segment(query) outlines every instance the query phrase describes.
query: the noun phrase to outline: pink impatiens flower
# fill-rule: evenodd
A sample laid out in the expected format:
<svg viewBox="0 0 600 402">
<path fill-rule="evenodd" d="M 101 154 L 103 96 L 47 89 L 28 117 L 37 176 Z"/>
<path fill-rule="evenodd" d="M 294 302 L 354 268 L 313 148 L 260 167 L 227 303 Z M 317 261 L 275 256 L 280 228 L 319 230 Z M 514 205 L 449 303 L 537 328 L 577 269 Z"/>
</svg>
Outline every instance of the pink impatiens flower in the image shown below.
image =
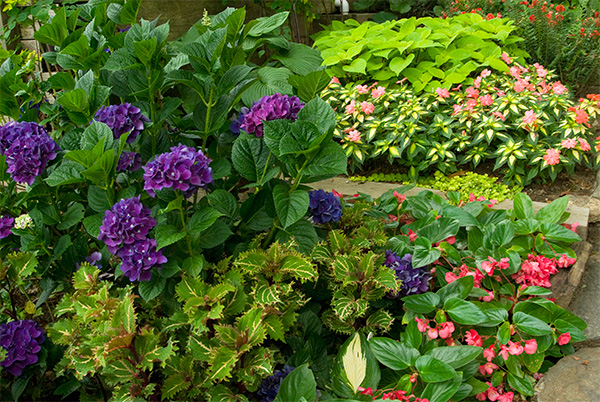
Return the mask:
<svg viewBox="0 0 600 402">
<path fill-rule="evenodd" d="M 454 113 L 453 111 L 452 116 L 454 116 L 458 115 L 462 111 L 463 105 L 458 104 L 454 104 L 456 105 L 453 105 Z"/>
<path fill-rule="evenodd" d="M 505 121 L 505 118 L 502 112 L 496 111 L 497 112 L 493 112 L 492 114 L 495 118 L 500 120 Z"/>
<path fill-rule="evenodd" d="M 576 109 L 575 112 L 576 116 L 575 121 L 580 124 L 584 124 L 588 122 L 589 118 L 589 116 L 585 110 L 580 109 Z"/>
<path fill-rule="evenodd" d="M 543 66 L 537 63 L 534 63 L 534 67 L 536 68 L 537 74 L 540 78 L 543 78 L 547 76 L 548 72 Z"/>
<path fill-rule="evenodd" d="M 378 86 L 377 88 L 373 89 L 372 90 L 371 94 L 373 98 L 377 98 L 385 94 L 385 88 L 382 86 Z"/>
<path fill-rule="evenodd" d="M 591 148 L 590 144 L 583 138 L 579 137 L 578 140 L 582 151 L 589 151 Z"/>
<path fill-rule="evenodd" d="M 353 130 L 349 132 L 347 137 L 346 138 L 348 141 L 356 143 L 361 141 L 361 133 L 357 130 Z"/>
<path fill-rule="evenodd" d="M 361 94 L 365 94 L 369 92 L 369 90 L 368 86 L 364 85 L 358 85 L 354 88 Z"/>
<path fill-rule="evenodd" d="M 561 141 L 561 146 L 563 146 L 565 148 L 570 149 L 575 148 L 578 142 L 576 138 L 569 138 Z"/>
<path fill-rule="evenodd" d="M 503 53 L 501 56 L 501 59 L 507 64 L 511 64 L 512 62 L 512 60 L 507 53 Z"/>
<path fill-rule="evenodd" d="M 565 93 L 568 92 L 568 89 L 559 81 L 552 83 L 552 89 L 555 94 L 560 95 Z"/>
<path fill-rule="evenodd" d="M 346 113 L 348 114 L 352 114 L 356 112 L 355 103 L 354 99 L 353 101 L 352 99 L 349 104 L 345 106 Z"/>
<path fill-rule="evenodd" d="M 547 165 L 555 165 L 559 163 L 560 161 L 560 150 L 552 148 L 546 151 L 546 155 L 542 156 L 545 161 Z"/>
<path fill-rule="evenodd" d="M 558 345 L 564 345 L 569 343 L 571 339 L 571 337 L 570 333 L 567 332 L 562 334 L 557 338 Z"/>
<path fill-rule="evenodd" d="M 485 78 L 491 75 L 491 70 L 487 69 L 484 69 L 480 74 L 481 77 L 484 78 Z"/>
<path fill-rule="evenodd" d="M 436 90 L 437 95 L 442 98 L 449 98 L 450 96 L 448 89 L 438 87 Z"/>
<path fill-rule="evenodd" d="M 361 108 L 364 113 L 368 115 L 372 113 L 374 113 L 373 112 L 375 108 L 373 104 L 369 102 L 365 101 L 361 102 Z"/>
<path fill-rule="evenodd" d="M 493 99 L 491 95 L 489 94 L 487 94 L 479 98 L 479 102 L 480 102 L 482 106 L 489 106 L 493 104 Z"/>
<path fill-rule="evenodd" d="M 534 123 L 537 118 L 536 114 L 535 114 L 534 110 L 530 110 L 525 112 L 525 116 L 523 118 L 523 123 L 529 125 Z"/>
<path fill-rule="evenodd" d="M 340 82 L 339 79 L 337 77 L 333 76 L 329 84 L 330 85 L 334 84 L 338 84 L 339 86 Z"/>
<path fill-rule="evenodd" d="M 476 88 L 472 87 L 468 87 L 466 90 L 466 93 L 467 97 L 473 98 L 476 99 L 479 97 L 479 92 Z"/>
</svg>

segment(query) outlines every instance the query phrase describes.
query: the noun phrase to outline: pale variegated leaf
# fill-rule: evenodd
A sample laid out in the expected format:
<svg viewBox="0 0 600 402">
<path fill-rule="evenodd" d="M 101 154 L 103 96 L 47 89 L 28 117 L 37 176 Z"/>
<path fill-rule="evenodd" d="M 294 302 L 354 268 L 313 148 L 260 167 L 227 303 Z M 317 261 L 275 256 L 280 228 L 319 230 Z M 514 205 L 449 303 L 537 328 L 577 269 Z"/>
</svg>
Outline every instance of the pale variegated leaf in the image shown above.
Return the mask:
<svg viewBox="0 0 600 402">
<path fill-rule="evenodd" d="M 306 259 L 299 256 L 292 256 L 294 255 L 285 257 L 281 262 L 281 265 L 280 269 L 282 272 L 286 272 L 303 282 L 307 280 L 315 279 L 317 275 L 317 272 L 314 266 Z"/>
</svg>

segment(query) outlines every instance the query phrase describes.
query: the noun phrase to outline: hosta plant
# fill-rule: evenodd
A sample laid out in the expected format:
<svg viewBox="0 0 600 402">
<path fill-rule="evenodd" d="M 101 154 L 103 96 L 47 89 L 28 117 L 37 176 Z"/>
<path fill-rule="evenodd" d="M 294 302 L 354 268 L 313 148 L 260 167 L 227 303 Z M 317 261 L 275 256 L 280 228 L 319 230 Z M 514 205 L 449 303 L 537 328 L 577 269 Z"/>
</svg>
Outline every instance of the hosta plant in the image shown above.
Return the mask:
<svg viewBox="0 0 600 402">
<path fill-rule="evenodd" d="M 445 173 L 455 172 L 460 165 L 475 167 L 485 161 L 494 161 L 494 169 L 503 173 L 506 180 L 525 185 L 537 177 L 555 179 L 561 170 L 571 174 L 578 164 L 594 169 L 597 165 L 597 143 L 590 125 L 598 111 L 598 103 L 594 95 L 575 103 L 570 99 L 567 88 L 558 81 L 554 81 L 551 73 L 540 65 L 520 66 L 504 53 L 502 58 L 510 67 L 508 72 L 498 75 L 485 68 L 469 85 L 447 88 L 440 87 L 417 98 L 410 84 L 393 90 L 376 84 L 341 87 L 334 79 L 322 96 L 336 109 L 338 117 L 336 136 L 342 142 L 354 168 L 372 159 L 386 159 L 391 163 L 406 166 L 410 178 L 414 180 L 419 173 L 433 167 Z"/>
</svg>

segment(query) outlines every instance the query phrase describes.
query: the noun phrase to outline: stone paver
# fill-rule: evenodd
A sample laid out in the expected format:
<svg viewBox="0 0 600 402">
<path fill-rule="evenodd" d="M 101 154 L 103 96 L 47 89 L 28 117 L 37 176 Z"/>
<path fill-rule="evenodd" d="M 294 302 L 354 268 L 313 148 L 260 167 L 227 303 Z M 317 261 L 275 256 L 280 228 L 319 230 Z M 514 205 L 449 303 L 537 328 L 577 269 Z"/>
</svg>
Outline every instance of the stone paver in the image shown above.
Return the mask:
<svg viewBox="0 0 600 402">
<path fill-rule="evenodd" d="M 536 385 L 537 402 L 596 402 L 600 401 L 600 354 L 597 348 L 584 348 L 569 356 L 562 359 L 546 373 L 540 382 Z"/>
<path fill-rule="evenodd" d="M 569 307 L 571 311 L 582 318 L 588 324 L 588 328 L 584 332 L 589 341 L 600 341 L 600 315 L 599 311 L 600 299 L 600 254 L 591 254 L 588 260 L 581 284 L 580 288 L 576 293 Z M 598 400 L 600 402 L 600 395 Z"/>
</svg>

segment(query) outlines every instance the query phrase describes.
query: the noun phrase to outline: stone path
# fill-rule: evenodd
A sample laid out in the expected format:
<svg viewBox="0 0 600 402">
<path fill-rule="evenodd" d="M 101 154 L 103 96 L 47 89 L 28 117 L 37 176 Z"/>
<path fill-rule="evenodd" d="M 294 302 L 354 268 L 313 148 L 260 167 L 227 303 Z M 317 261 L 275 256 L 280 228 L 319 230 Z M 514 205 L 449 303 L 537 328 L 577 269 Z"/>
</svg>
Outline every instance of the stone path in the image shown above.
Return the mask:
<svg viewBox="0 0 600 402">
<path fill-rule="evenodd" d="M 578 233 L 583 241 L 575 246 L 578 257 L 577 263 L 568 270 L 562 270 L 552 278 L 554 296 L 560 306 L 566 307 L 586 321 L 588 326 L 585 332 L 588 340 L 576 345 L 576 352 L 572 355 L 563 358 L 545 374 L 541 381 L 536 386 L 536 392 L 533 398 L 533 402 L 600 402 L 600 224 L 600 173 L 599 171 L 594 194 L 590 197 L 581 197 L 571 196 L 567 211 L 572 214 L 567 223 L 579 222 Z M 377 197 L 389 190 L 400 187 L 396 184 L 369 182 L 363 183 L 351 182 L 344 178 L 339 177 L 312 184 L 311 187 L 330 191 L 334 189 L 343 194 L 349 195 L 361 192 Z M 508 209 L 512 208 L 512 201 L 506 200 L 495 207 Z M 413 195 L 425 189 L 413 188 L 405 195 Z M 533 207 L 537 210 L 546 204 L 535 202 Z M 436 190 L 429 190 L 435 193 L 444 196 L 443 192 Z"/>
</svg>

